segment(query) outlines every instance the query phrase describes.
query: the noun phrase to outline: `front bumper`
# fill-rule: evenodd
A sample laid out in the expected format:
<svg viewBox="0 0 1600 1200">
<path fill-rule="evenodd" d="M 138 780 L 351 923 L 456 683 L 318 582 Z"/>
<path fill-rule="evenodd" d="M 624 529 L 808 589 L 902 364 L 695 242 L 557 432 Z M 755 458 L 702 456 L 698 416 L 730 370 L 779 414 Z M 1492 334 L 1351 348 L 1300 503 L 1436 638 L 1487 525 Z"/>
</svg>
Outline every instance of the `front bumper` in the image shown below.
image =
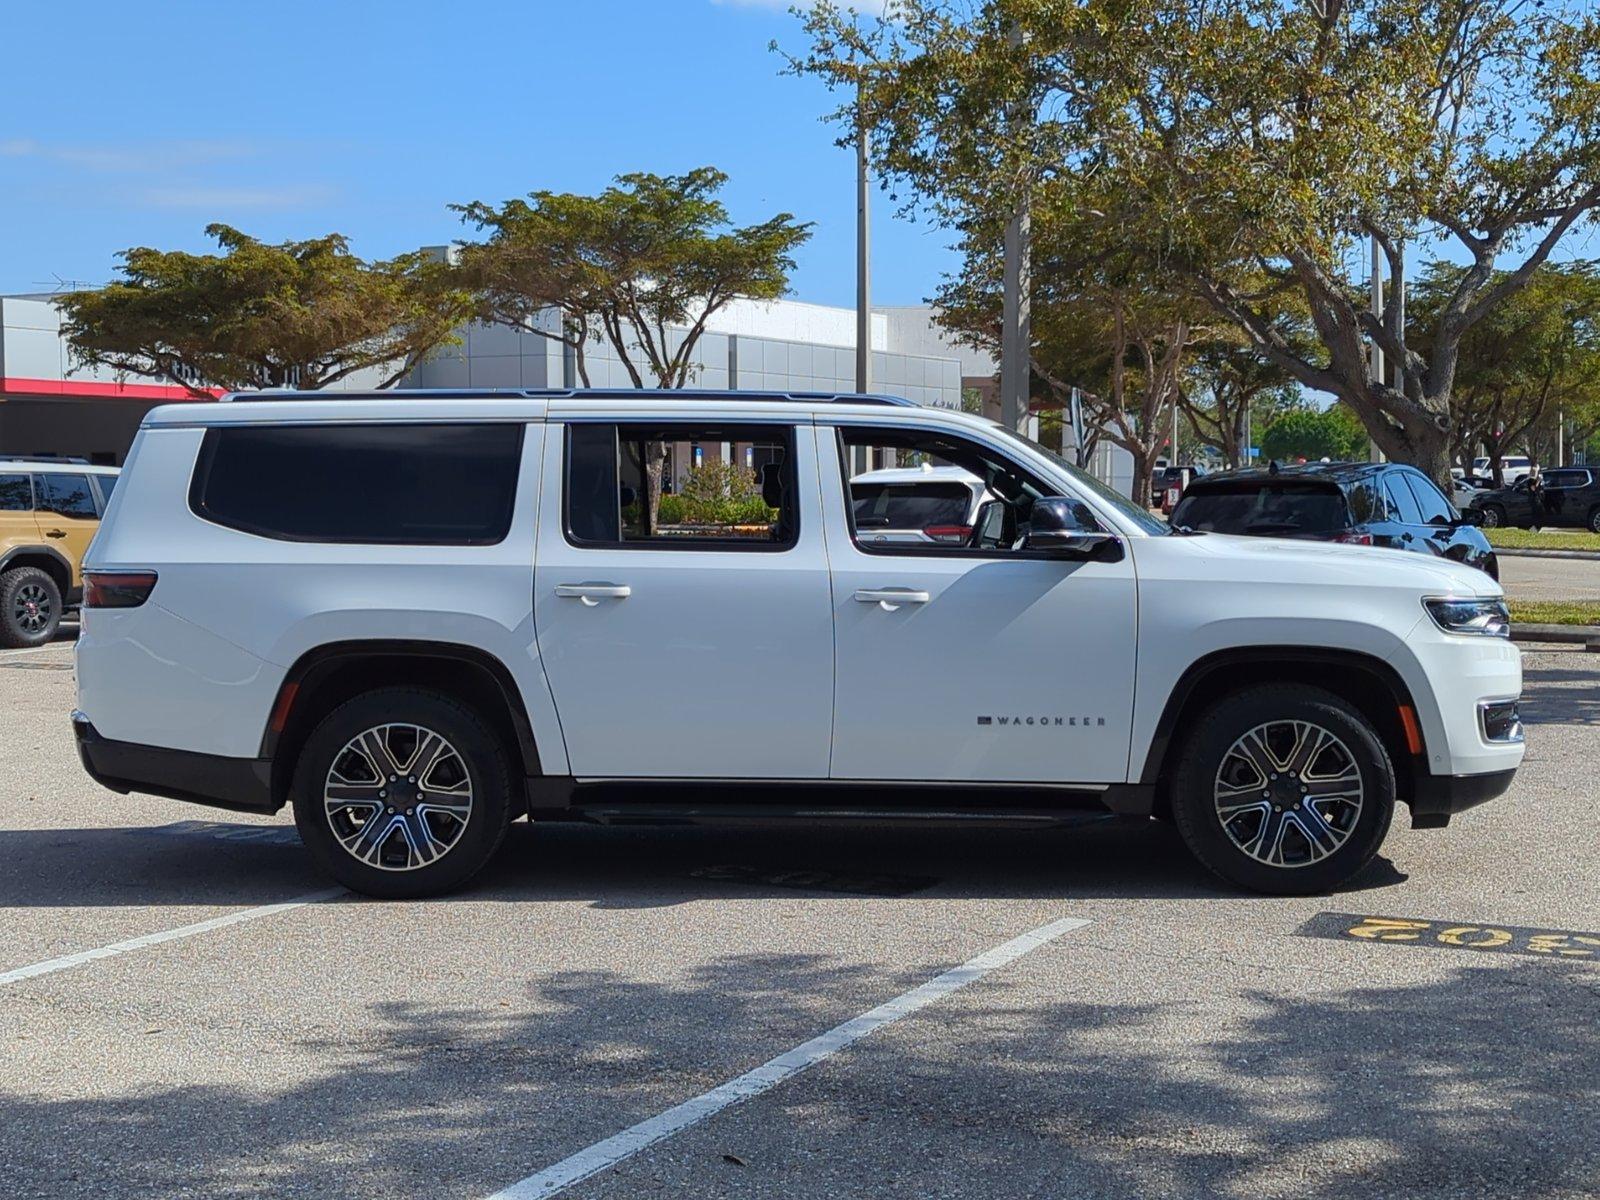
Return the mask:
<svg viewBox="0 0 1600 1200">
<path fill-rule="evenodd" d="M 72 722 L 80 759 L 87 773 L 103 787 L 124 794 L 134 791 L 218 808 L 269 814 L 277 811 L 282 804 L 273 800 L 270 760 L 233 758 L 107 739 L 100 735 L 84 713 L 74 711 Z"/>
<path fill-rule="evenodd" d="M 1503 794 L 1509 789 L 1516 772 L 1515 768 L 1486 773 L 1467 775 L 1424 775 L 1415 779 L 1410 804 L 1413 828 L 1443 827 L 1451 815 L 1485 803 Z"/>
</svg>

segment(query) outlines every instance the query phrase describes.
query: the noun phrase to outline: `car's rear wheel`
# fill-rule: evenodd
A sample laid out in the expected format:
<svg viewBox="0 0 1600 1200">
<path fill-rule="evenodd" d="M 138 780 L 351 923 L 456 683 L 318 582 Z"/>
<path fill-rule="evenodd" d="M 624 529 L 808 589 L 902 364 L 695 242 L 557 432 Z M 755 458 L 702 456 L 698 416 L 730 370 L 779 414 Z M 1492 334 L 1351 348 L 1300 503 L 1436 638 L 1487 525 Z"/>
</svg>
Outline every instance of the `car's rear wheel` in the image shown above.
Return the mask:
<svg viewBox="0 0 1600 1200">
<path fill-rule="evenodd" d="M 1200 862 L 1225 879 L 1249 889 L 1276 894 L 1316 894 L 1329 891 L 1360 871 L 1374 857 L 1389 828 L 1395 799 L 1394 769 L 1381 739 L 1366 718 L 1349 703 L 1322 689 L 1300 685 L 1261 685 L 1219 700 L 1203 714 L 1182 751 L 1171 791 L 1174 820 L 1186 844 Z"/>
<path fill-rule="evenodd" d="M 419 689 L 387 688 L 360 695 L 331 712 L 315 729 L 298 759 L 292 791 L 296 823 L 308 851 L 322 869 L 350 889 L 381 898 L 415 898 L 449 892 L 465 883 L 491 860 L 504 838 L 511 811 L 511 777 L 502 744 L 477 713 L 447 695 Z"/>
<path fill-rule="evenodd" d="M 23 648 L 41 645 L 50 641 L 58 631 L 62 608 L 62 595 L 54 579 L 45 571 L 34 567 L 17 567 L 0 574 L 0 645 L 9 648 Z"/>
<path fill-rule="evenodd" d="M 1493 528 L 1504 527 L 1507 523 L 1507 512 L 1502 506 L 1495 504 L 1486 504 L 1481 507 L 1482 519 L 1482 525 L 1487 528 Z"/>
</svg>

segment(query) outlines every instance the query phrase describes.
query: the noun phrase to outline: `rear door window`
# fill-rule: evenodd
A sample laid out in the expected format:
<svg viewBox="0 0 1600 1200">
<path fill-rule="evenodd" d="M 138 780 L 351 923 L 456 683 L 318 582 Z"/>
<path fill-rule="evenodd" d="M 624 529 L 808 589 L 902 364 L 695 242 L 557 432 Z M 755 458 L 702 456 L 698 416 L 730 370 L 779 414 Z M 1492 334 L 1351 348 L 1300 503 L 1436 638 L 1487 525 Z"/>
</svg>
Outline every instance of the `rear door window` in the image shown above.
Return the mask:
<svg viewBox="0 0 1600 1200">
<path fill-rule="evenodd" d="M 1390 511 L 1390 519 L 1403 524 L 1416 525 L 1425 524 L 1421 507 L 1410 489 L 1398 472 L 1387 476 L 1384 481 L 1384 491 Z"/>
<path fill-rule="evenodd" d="M 971 490 L 959 483 L 914 483 L 851 483 L 851 493 L 855 522 L 858 529 L 924 529 L 930 526 L 949 526 L 966 524 L 972 497 Z"/>
<path fill-rule="evenodd" d="M 1333 485 L 1317 486 L 1289 483 L 1243 483 L 1191 489 L 1176 506 L 1171 519 L 1172 525 L 1200 531 L 1265 536 L 1289 536 L 1333 533 L 1347 527 L 1348 514 L 1342 493 Z"/>
<path fill-rule="evenodd" d="M 39 509 L 65 517 L 95 519 L 98 515 L 96 501 L 86 474 L 42 473 L 37 476 Z"/>
<path fill-rule="evenodd" d="M 214 523 L 279 540 L 354 544 L 485 545 L 503 541 L 511 524 L 523 436 L 520 423 L 312 424 L 297 426 L 213 426 L 205 436 L 189 492 L 194 513 Z"/>
<path fill-rule="evenodd" d="M 1428 480 L 1419 474 L 1403 472 L 1404 478 L 1418 506 L 1422 524 L 1446 524 L 1454 519 L 1454 514 L 1449 503 L 1439 490 Z"/>
</svg>

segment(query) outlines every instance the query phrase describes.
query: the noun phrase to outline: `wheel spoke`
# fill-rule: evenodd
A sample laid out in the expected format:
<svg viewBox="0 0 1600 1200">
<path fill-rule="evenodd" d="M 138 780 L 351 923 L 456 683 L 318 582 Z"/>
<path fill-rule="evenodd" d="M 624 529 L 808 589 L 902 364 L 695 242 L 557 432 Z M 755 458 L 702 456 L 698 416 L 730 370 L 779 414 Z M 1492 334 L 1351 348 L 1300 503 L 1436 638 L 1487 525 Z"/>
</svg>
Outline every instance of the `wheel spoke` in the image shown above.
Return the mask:
<svg viewBox="0 0 1600 1200">
<path fill-rule="evenodd" d="M 1297 737 L 1293 747 L 1285 763 L 1285 771 L 1303 776 L 1317 760 L 1322 751 L 1329 743 L 1331 736 L 1319 727 L 1307 724 L 1303 725 L 1295 725 Z"/>
<path fill-rule="evenodd" d="M 404 769 L 396 760 L 388 745 L 387 739 L 388 727 L 367 730 L 352 744 L 368 761 L 375 773 L 381 778 L 387 775 L 402 774 Z"/>
<path fill-rule="evenodd" d="M 1320 799 L 1359 795 L 1362 789 L 1360 772 L 1352 766 L 1349 770 L 1335 777 L 1323 778 L 1309 778 L 1304 781 L 1307 796 Z"/>
<path fill-rule="evenodd" d="M 1324 857 L 1337 849 L 1343 840 L 1343 834 L 1331 825 L 1313 803 L 1308 802 L 1285 815 L 1297 826 L 1310 845 L 1313 858 Z"/>
</svg>

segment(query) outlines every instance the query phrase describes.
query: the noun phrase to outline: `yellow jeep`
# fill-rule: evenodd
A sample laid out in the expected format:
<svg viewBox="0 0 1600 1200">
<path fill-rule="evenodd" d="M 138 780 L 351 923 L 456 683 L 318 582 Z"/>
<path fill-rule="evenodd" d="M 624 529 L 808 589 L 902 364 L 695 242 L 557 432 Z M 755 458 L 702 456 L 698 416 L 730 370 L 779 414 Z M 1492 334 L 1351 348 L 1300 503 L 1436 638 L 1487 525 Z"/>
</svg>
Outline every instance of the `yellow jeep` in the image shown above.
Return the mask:
<svg viewBox="0 0 1600 1200">
<path fill-rule="evenodd" d="M 0 647 L 14 648 L 41 645 L 54 638 L 64 611 L 80 602 L 82 585 L 80 566 L 117 481 L 118 469 L 76 462 L 0 458 Z"/>
</svg>

